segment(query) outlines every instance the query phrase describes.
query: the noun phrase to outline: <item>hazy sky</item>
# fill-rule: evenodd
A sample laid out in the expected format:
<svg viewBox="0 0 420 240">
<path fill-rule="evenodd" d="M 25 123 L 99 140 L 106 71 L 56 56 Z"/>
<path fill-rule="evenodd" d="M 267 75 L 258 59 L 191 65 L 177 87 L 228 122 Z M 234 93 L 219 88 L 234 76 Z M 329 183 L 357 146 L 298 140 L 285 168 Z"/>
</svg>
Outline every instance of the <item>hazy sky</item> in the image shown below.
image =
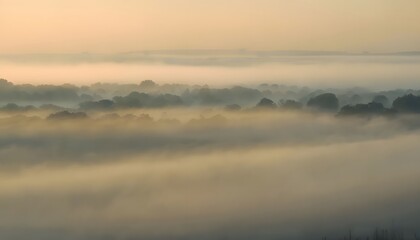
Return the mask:
<svg viewBox="0 0 420 240">
<path fill-rule="evenodd" d="M 231 48 L 297 50 L 391 51 L 419 50 L 420 34 L 420 13 L 420 1 L 416 0 L 231 0 L 47 0 L 0 0 L 0 30 L 1 34 L 0 53 L 79 52 L 113 52 L 158 49 L 222 49 Z"/>
</svg>

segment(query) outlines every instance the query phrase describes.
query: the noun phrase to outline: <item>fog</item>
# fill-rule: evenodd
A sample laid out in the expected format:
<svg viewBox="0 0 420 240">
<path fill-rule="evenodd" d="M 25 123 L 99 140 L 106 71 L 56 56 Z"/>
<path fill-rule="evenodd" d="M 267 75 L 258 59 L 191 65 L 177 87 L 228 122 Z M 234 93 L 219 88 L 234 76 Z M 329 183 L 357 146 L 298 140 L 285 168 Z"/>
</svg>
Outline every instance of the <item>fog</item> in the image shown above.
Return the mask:
<svg viewBox="0 0 420 240">
<path fill-rule="evenodd" d="M 259 110 L 236 112 L 199 108 L 194 109 L 176 108 L 167 110 L 147 109 L 114 112 L 124 118 L 102 112 L 90 113 L 87 119 L 52 120 L 44 119 L 50 113 L 41 111 L 27 112 L 23 115 L 3 113 L 1 120 L 0 156 L 2 167 L 0 171 L 0 238 L 5 239 L 283 239 L 319 239 L 324 236 L 342 238 L 352 229 L 354 236 L 370 233 L 375 227 L 387 228 L 394 227 L 403 229 L 408 239 L 413 238 L 420 222 L 418 202 L 420 198 L 417 184 L 420 179 L 419 153 L 419 116 L 406 115 L 395 118 L 338 118 L 331 114 L 295 111 Z"/>
<path fill-rule="evenodd" d="M 0 240 L 316 240 L 418 240 L 420 235 L 420 147 L 420 27 L 420 0 L 292 0 L 71 0 L 0 0 Z"/>
<path fill-rule="evenodd" d="M 419 87 L 420 61 L 416 52 L 386 55 L 355 55 L 331 52 L 252 52 L 236 51 L 230 52 L 205 50 L 188 52 L 139 52 L 110 55 L 87 54 L 47 55 L 21 55 L 1 56 L 1 77 L 6 78 L 16 83 L 49 84 L 69 83 L 81 85 L 103 82 L 134 83 L 147 79 L 152 79 L 162 83 L 176 83 L 193 84 L 199 82 L 208 84 L 212 86 L 228 86 L 240 84 L 258 84 L 264 82 L 316 87 L 364 87 L 376 90 L 385 90 L 395 88 L 408 88 Z"/>
<path fill-rule="evenodd" d="M 2 72 L 7 78 L 0 81 L 0 238 L 25 240 L 86 239 L 92 240 L 175 239 L 288 239 L 292 240 L 360 238 L 396 240 L 416 239 L 420 224 L 418 183 L 420 179 L 419 147 L 420 121 L 419 59 L 415 53 L 354 55 L 338 53 L 249 53 L 240 51 L 218 56 L 222 53 L 164 53 L 165 57 L 132 57 L 98 56 L 44 57 L 3 59 Z"/>
</svg>

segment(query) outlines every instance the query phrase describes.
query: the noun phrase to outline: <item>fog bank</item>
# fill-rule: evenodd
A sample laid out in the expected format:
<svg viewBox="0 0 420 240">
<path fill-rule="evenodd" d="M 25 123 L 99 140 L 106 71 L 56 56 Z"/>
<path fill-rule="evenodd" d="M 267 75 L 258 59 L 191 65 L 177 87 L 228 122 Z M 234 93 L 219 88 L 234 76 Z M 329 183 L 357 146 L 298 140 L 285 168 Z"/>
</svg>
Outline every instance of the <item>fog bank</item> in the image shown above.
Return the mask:
<svg viewBox="0 0 420 240">
<path fill-rule="evenodd" d="M 405 88 L 420 87 L 418 79 L 420 72 L 420 62 L 417 55 L 409 56 L 294 56 L 279 56 L 275 57 L 265 56 L 202 56 L 188 56 L 180 55 L 160 56 L 148 56 L 136 60 L 100 59 L 96 60 L 82 59 L 77 59 L 70 60 L 60 56 L 45 60 L 36 58 L 24 61 L 3 59 L 0 69 L 2 74 L 0 77 L 8 79 L 16 83 L 53 84 L 71 83 L 81 85 L 102 82 L 134 83 L 147 79 L 152 79 L 162 83 L 180 83 L 193 84 L 199 82 L 205 82 L 212 86 L 250 85 L 264 82 L 282 84 L 316 87 L 366 87 L 375 90 L 381 90 L 395 88 Z"/>
<path fill-rule="evenodd" d="M 370 120 L 337 118 L 332 115 L 294 112 L 252 111 L 239 113 L 189 110 L 174 110 L 167 113 L 164 119 L 153 111 L 132 112 L 136 117 L 147 112 L 152 118 L 104 118 L 99 114 L 84 120 L 47 120 L 34 116 L 2 116 L 0 127 L 5 136 L 0 139 L 0 157 L 3 167 L 0 173 L 0 237 L 7 239 L 170 239 L 277 239 L 318 239 L 324 236 L 344 236 L 350 228 L 357 236 L 378 227 L 396 226 L 404 228 L 407 236 L 417 231 L 420 220 L 418 216 L 420 196 L 416 188 L 420 177 L 417 116 L 402 116 L 396 119 L 376 118 Z"/>
</svg>

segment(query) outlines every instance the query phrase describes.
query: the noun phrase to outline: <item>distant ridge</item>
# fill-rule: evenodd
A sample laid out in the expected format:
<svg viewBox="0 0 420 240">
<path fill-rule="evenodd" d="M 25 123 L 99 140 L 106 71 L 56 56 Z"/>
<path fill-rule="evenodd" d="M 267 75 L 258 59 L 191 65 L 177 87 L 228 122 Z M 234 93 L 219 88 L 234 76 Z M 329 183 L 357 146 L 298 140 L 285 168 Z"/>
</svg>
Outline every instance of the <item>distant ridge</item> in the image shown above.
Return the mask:
<svg viewBox="0 0 420 240">
<path fill-rule="evenodd" d="M 155 50 L 139 51 L 123 52 L 119 54 L 148 54 L 179 55 L 272 55 L 276 56 L 285 55 L 297 55 L 301 56 L 310 55 L 347 55 L 347 52 L 337 51 L 318 51 L 296 50 L 286 50 L 288 51 L 280 50 L 267 51 L 261 50 L 234 49 L 179 49 L 175 50 Z"/>
<path fill-rule="evenodd" d="M 41 53 L 19 54 L 0 54 L 0 58 L 23 57 L 63 57 L 82 56 L 86 57 L 93 56 L 111 56 L 134 55 L 234 55 L 279 56 L 308 56 L 351 55 L 349 56 L 358 55 L 378 55 L 382 56 L 387 55 L 393 56 L 397 55 L 412 56 L 420 55 L 420 51 L 410 51 L 388 52 L 356 52 L 334 51 L 326 51 L 318 50 L 320 51 L 306 50 L 258 50 L 236 49 L 179 49 L 169 50 L 162 49 L 164 50 L 149 50 L 129 51 L 125 52 L 102 54 L 104 53 L 91 53 L 87 52 L 73 53 Z"/>
<path fill-rule="evenodd" d="M 420 55 L 420 51 L 403 51 L 405 52 L 400 52 L 390 53 L 387 55 L 397 55 L 412 56 L 416 56 Z"/>
<path fill-rule="evenodd" d="M 116 53 L 103 54 L 99 53 L 45 53 L 23 54 L 0 54 L 0 61 L 48 63 L 74 63 L 85 62 L 89 63 L 108 62 L 122 63 L 137 62 L 156 62 L 170 64 L 193 65 L 237 65 L 281 61 L 286 61 L 290 58 L 297 57 L 308 57 L 355 56 L 360 57 L 379 56 L 377 57 L 390 56 L 415 57 L 420 56 L 420 51 L 408 51 L 383 53 L 361 52 L 325 51 L 287 50 L 288 51 L 278 50 L 271 51 L 257 50 L 235 49 L 180 49 L 176 50 L 157 50 L 135 51 Z"/>
</svg>

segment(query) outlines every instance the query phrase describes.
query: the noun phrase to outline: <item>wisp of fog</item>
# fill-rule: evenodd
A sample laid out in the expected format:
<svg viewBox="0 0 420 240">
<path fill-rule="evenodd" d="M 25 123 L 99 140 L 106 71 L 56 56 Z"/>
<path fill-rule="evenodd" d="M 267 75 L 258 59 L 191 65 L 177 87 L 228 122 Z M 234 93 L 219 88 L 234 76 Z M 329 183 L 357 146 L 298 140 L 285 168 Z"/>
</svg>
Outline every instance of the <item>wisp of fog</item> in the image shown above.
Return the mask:
<svg viewBox="0 0 420 240">
<path fill-rule="evenodd" d="M 417 230 L 420 194 L 416 185 L 420 179 L 417 117 L 361 119 L 357 118 L 342 119 L 326 114 L 281 111 L 275 112 L 262 110 L 234 113 L 229 111 L 169 110 L 164 118 L 154 117 L 154 110 L 140 110 L 128 118 L 110 118 L 98 112 L 94 118 L 74 120 L 47 120 L 35 115 L 4 115 L 1 120 L 0 158 L 3 167 L 0 173 L 1 238 L 8 239 L 228 239 L 314 239 L 325 235 L 340 236 L 350 229 L 361 232 L 379 227 L 387 227 L 393 222 L 411 231 Z M 145 119 L 141 114 L 146 113 L 153 117 Z"/>
</svg>

